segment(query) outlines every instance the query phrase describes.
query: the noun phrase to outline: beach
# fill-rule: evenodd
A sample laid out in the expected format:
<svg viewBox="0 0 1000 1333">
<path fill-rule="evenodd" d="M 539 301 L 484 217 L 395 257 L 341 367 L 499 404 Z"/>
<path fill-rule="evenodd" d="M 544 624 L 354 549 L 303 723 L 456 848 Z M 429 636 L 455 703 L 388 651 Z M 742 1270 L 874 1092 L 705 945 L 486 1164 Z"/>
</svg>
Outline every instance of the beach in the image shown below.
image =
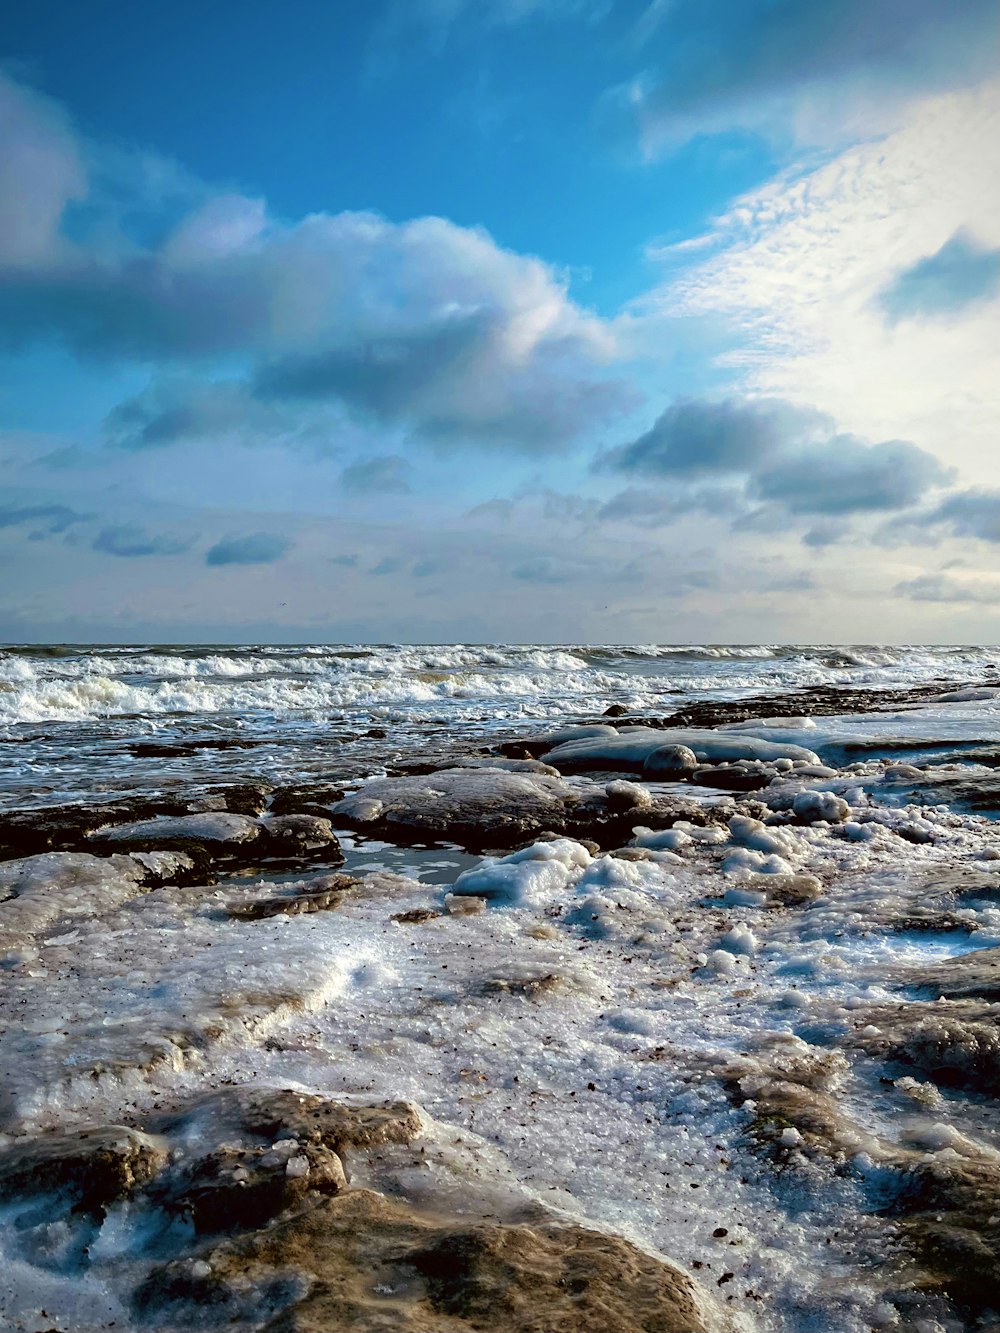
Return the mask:
<svg viewBox="0 0 1000 1333">
<path fill-rule="evenodd" d="M 1000 1232 L 1000 781 L 1000 648 L 817 645 L 157 645 L 0 648 L 0 1198 L 4 1212 L 0 1320 L 22 1333 L 164 1330 L 486 1329 L 768 1333 L 956 1332 L 997 1327 L 996 1256 Z"/>
</svg>

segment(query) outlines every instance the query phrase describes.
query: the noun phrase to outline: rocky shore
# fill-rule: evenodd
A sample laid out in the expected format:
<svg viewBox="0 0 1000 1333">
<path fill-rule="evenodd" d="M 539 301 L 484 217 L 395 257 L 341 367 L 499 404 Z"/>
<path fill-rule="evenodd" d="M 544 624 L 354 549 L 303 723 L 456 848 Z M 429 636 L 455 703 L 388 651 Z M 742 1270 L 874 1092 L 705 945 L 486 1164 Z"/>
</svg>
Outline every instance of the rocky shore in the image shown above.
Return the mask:
<svg viewBox="0 0 1000 1333">
<path fill-rule="evenodd" d="M 226 1328 L 252 1333 L 493 1330 L 497 1333 L 856 1333 L 983 1333 L 1000 1328 L 1000 795 L 995 714 L 967 711 L 1000 693 L 993 675 L 900 692 L 803 691 L 637 716 L 616 704 L 605 715 L 509 729 L 488 746 L 451 742 L 436 728 L 419 758 L 386 751 L 369 778 L 279 784 L 248 767 L 241 781 L 102 801 L 29 806 L 0 816 L 0 1201 L 4 1216 L 0 1305 L 4 1326 L 25 1333 Z M 969 724 L 941 728 L 949 704 Z"/>
</svg>

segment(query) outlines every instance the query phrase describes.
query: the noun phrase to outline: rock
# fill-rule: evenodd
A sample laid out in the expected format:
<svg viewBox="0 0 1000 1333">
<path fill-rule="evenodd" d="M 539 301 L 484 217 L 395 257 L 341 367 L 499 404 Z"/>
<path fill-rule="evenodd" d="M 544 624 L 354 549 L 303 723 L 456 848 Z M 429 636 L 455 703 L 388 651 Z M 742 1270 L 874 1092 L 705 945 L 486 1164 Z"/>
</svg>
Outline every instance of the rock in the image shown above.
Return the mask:
<svg viewBox="0 0 1000 1333">
<path fill-rule="evenodd" d="M 645 1253 L 622 1238 L 563 1223 L 543 1213 L 529 1225 L 460 1221 L 448 1222 L 371 1190 L 356 1188 L 329 1198 L 311 1198 L 308 1206 L 245 1239 L 214 1246 L 209 1276 L 193 1285 L 190 1265 L 167 1265 L 142 1286 L 137 1303 L 147 1318 L 170 1305 L 223 1305 L 230 1290 L 236 1300 L 249 1283 L 275 1306 L 268 1333 L 331 1333 L 335 1330 L 381 1330 L 403 1333 L 593 1333 L 709 1333 L 720 1325 L 707 1313 L 709 1303 L 692 1279 L 665 1261 Z"/>
<path fill-rule="evenodd" d="M 746 763 L 738 764 L 721 764 L 710 767 L 699 767 L 689 774 L 691 781 L 697 785 L 719 788 L 723 790 L 742 792 L 760 790 L 769 785 L 777 775 L 777 770 L 771 767 Z"/>
<path fill-rule="evenodd" d="M 553 973 L 540 973 L 533 975 L 509 976 L 497 976 L 490 978 L 483 983 L 483 991 L 488 994 L 520 996 L 534 1000 L 547 993 L 563 988 L 565 983 L 563 978 Z"/>
<path fill-rule="evenodd" d="M 500 748 L 502 754 L 520 759 L 525 752 L 530 756 L 537 756 L 557 746 L 571 742 L 613 737 L 618 734 L 617 729 L 609 724 L 596 723 L 564 727 L 534 735 L 525 739 L 504 743 Z"/>
<path fill-rule="evenodd" d="M 650 809 L 653 803 L 650 793 L 644 788 L 634 783 L 623 781 L 617 781 L 606 784 L 605 791 L 609 808 L 614 811 L 634 811 L 639 812 Z"/>
<path fill-rule="evenodd" d="M 258 840 L 263 826 L 255 819 L 245 815 L 222 812 L 206 812 L 173 817 L 163 817 L 100 828 L 90 835 L 90 843 L 105 844 L 165 847 L 183 845 L 192 842 L 207 846 L 245 844 Z"/>
<path fill-rule="evenodd" d="M 108 1126 L 71 1133 L 54 1132 L 14 1143 L 0 1154 L 0 1197 L 9 1198 L 30 1194 L 56 1192 L 65 1193 L 72 1199 L 73 1207 L 84 1212 L 96 1212 L 121 1199 L 129 1198 L 160 1171 L 166 1162 L 167 1154 L 161 1142 L 135 1130 L 120 1126 Z"/>
<path fill-rule="evenodd" d="M 335 807 L 335 816 L 353 825 L 380 824 L 390 836 L 411 840 L 452 840 L 464 845 L 516 844 L 536 831 L 564 821 L 568 807 L 578 804 L 581 797 L 561 779 L 537 774 L 510 773 L 505 770 L 458 768 L 423 777 L 384 779 L 368 783 L 356 796 L 345 799 Z"/>
<path fill-rule="evenodd" d="M 332 830 L 329 818 L 299 814 L 267 815 L 261 821 L 268 845 L 266 849 L 267 854 L 292 857 L 315 851 L 322 850 L 326 860 L 335 859 L 338 863 L 344 861 L 340 845 Z"/>
<path fill-rule="evenodd" d="M 635 807 L 610 803 L 604 786 L 568 783 L 564 779 L 534 772 L 514 772 L 492 768 L 458 768 L 418 777 L 376 779 L 335 807 L 335 817 L 397 843 L 452 841 L 472 851 L 506 851 L 550 834 L 557 837 L 588 838 L 603 845 L 615 845 L 630 838 L 637 811 Z M 707 812 L 695 803 L 659 797 L 641 810 L 643 821 L 666 825 L 677 819 L 705 820 Z"/>
<path fill-rule="evenodd" d="M 1000 1161 L 994 1149 L 976 1144 L 944 1127 L 932 1126 L 932 1131 L 944 1128 L 946 1133 L 930 1142 L 942 1151 L 922 1152 L 915 1160 L 901 1164 L 901 1189 L 891 1209 L 903 1236 L 924 1265 L 918 1280 L 922 1292 L 937 1291 L 950 1297 L 971 1318 L 996 1312 L 997 1257 L 1000 1252 Z"/>
<path fill-rule="evenodd" d="M 347 893 L 356 888 L 360 881 L 352 876 L 344 874 L 322 875 L 297 884 L 281 886 L 284 891 L 278 894 L 235 904 L 228 909 L 229 916 L 236 920 L 250 921 L 270 919 L 280 915 L 297 915 L 320 911 L 335 910 L 341 906 Z"/>
<path fill-rule="evenodd" d="M 306 813 L 328 818 L 330 806 L 343 799 L 345 793 L 342 785 L 327 783 L 282 786 L 274 791 L 271 797 L 268 808 L 270 814 L 275 815 Z"/>
<path fill-rule="evenodd" d="M 901 978 L 911 985 L 932 990 L 937 997 L 948 999 L 979 999 L 1000 1002 L 1000 947 L 991 947 L 966 953 L 941 962 L 907 970 Z"/>
<path fill-rule="evenodd" d="M 439 918 L 443 913 L 432 909 L 413 909 L 400 913 L 391 915 L 390 920 L 399 924 L 423 924 L 431 920 Z"/>
<path fill-rule="evenodd" d="M 683 780 L 690 777 L 698 766 L 698 761 L 694 753 L 688 746 L 681 744 L 661 745 L 648 754 L 643 764 L 643 775 L 649 777 L 656 777 L 662 780 Z"/>
<path fill-rule="evenodd" d="M 558 769 L 532 758 L 508 758 L 455 756 L 451 755 L 434 760 L 423 759 L 405 760 L 391 767 L 391 776 L 425 776 L 448 770 L 461 769 L 491 769 L 517 773 L 533 773 L 559 777 Z"/>
<path fill-rule="evenodd" d="M 617 718 L 627 716 L 631 710 L 625 705 L 619 703 L 611 705 L 604 710 L 602 716 Z"/>
<path fill-rule="evenodd" d="M 916 1070 L 939 1086 L 995 1095 L 1000 1093 L 1000 1005 L 969 1000 L 957 1001 L 910 1002 L 904 1005 L 874 1006 L 855 1016 L 856 1028 L 847 1039 L 849 1043 L 871 1055 L 900 1062 Z"/>
</svg>

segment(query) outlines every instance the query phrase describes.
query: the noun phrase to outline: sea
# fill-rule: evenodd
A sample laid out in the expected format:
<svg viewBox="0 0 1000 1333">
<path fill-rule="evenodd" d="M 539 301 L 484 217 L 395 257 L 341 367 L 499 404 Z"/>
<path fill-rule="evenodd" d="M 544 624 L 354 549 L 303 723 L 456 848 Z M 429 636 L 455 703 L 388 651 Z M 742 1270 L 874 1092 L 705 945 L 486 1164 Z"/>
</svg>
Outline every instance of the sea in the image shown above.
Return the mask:
<svg viewBox="0 0 1000 1333">
<path fill-rule="evenodd" d="M 700 699 L 732 699 L 819 685 L 894 690 L 934 681 L 953 682 L 980 678 L 1000 661 L 997 647 L 830 645 L 550 645 L 528 644 L 70 645 L 10 645 L 0 649 L 0 808 L 91 799 L 95 796 L 162 791 L 178 784 L 227 781 L 258 774 L 285 783 L 376 772 L 388 746 L 397 757 L 419 754 L 435 734 L 473 745 L 525 724 L 597 715 L 616 703 L 640 713 L 667 713 Z"/>
</svg>

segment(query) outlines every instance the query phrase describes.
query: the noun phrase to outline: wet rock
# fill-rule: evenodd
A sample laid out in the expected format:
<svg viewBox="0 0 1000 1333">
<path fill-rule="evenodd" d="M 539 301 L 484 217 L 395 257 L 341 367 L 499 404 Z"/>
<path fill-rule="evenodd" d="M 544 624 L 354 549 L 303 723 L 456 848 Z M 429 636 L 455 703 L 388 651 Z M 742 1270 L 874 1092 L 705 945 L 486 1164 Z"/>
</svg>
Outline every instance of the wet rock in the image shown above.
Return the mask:
<svg viewBox="0 0 1000 1333">
<path fill-rule="evenodd" d="M 937 1148 L 902 1168 L 902 1188 L 890 1210 L 909 1246 L 922 1261 L 918 1282 L 923 1292 L 941 1291 L 973 1318 L 996 1312 L 997 1275 L 1000 1268 L 1000 1158 L 994 1150 L 974 1143 L 944 1126 L 930 1126 L 929 1144 Z"/>
<path fill-rule="evenodd" d="M 656 725 L 667 727 L 714 727 L 734 723 L 772 718 L 791 718 L 805 716 L 823 716 L 897 710 L 908 705 L 915 706 L 938 697 L 940 687 L 931 683 L 907 689 L 891 691 L 848 687 L 814 686 L 782 694 L 754 696 L 750 699 L 695 702 L 660 720 Z"/>
<path fill-rule="evenodd" d="M 971 1000 L 920 1002 L 871 1008 L 855 1019 L 856 1025 L 848 1039 L 849 1043 L 870 1055 L 899 1062 L 918 1071 L 941 1087 L 992 1094 L 1000 1093 L 1000 1006 Z"/>
<path fill-rule="evenodd" d="M 334 834 L 329 818 L 299 813 L 293 814 L 265 816 L 261 822 L 267 842 L 266 852 L 270 855 L 282 857 L 294 857 L 321 850 L 327 860 L 333 859 L 342 862 L 343 858 L 339 843 Z"/>
<path fill-rule="evenodd" d="M 210 787 L 175 797 L 134 797 L 107 803 L 37 807 L 7 812 L 0 817 L 0 860 L 18 858 L 50 851 L 93 849 L 92 834 L 118 826 L 211 812 L 253 816 L 264 810 L 269 789 L 267 783 L 253 782 Z"/>
<path fill-rule="evenodd" d="M 933 990 L 938 997 L 949 999 L 979 999 L 1000 1002 L 1000 946 L 964 953 L 940 963 L 910 969 L 900 977 L 913 986 Z"/>
<path fill-rule="evenodd" d="M 777 770 L 766 765 L 743 763 L 698 767 L 689 776 L 695 784 L 736 792 L 756 791 L 767 787 L 777 775 Z"/>
<path fill-rule="evenodd" d="M 660 780 L 685 780 L 693 775 L 698 766 L 698 760 L 694 752 L 685 744 L 671 744 L 658 747 L 648 754 L 643 764 L 643 775 L 648 778 L 656 778 Z"/>
<path fill-rule="evenodd" d="M 200 1159 L 180 1190 L 171 1194 L 169 1208 L 189 1216 L 198 1235 L 259 1229 L 283 1212 L 301 1202 L 311 1192 L 334 1195 L 347 1187 L 347 1177 L 338 1153 L 322 1144 L 300 1145 L 295 1139 L 286 1139 L 268 1148 L 223 1148 Z"/>
<path fill-rule="evenodd" d="M 232 905 L 228 910 L 228 915 L 235 920 L 250 921 L 270 919 L 280 915 L 292 916 L 321 911 L 335 910 L 341 906 L 345 898 L 360 882 L 354 877 L 343 873 L 322 876 L 290 886 L 285 885 L 279 893 Z"/>
<path fill-rule="evenodd" d="M 129 845 L 166 847 L 194 842 L 206 846 L 246 844 L 258 840 L 263 828 L 257 820 L 245 815 L 214 811 L 173 817 L 163 817 L 100 828 L 89 837 L 91 843 L 129 847 Z"/>
<path fill-rule="evenodd" d="M 407 1144 L 422 1132 L 423 1123 L 419 1109 L 410 1102 L 394 1101 L 365 1105 L 343 1103 L 314 1094 L 307 1094 L 285 1089 L 259 1089 L 243 1086 L 204 1099 L 193 1108 L 201 1114 L 234 1124 L 243 1132 L 270 1140 L 291 1138 L 300 1144 L 326 1146 L 341 1155 L 348 1149 L 365 1149 L 388 1144 Z"/>
<path fill-rule="evenodd" d="M 129 1198 L 161 1170 L 168 1158 L 163 1143 L 149 1136 L 123 1126 L 109 1126 L 68 1133 L 49 1133 L 15 1143 L 0 1154 L 0 1197 L 8 1199 L 37 1193 L 66 1193 L 76 1210 L 93 1213 L 121 1199 Z"/>
<path fill-rule="evenodd" d="M 613 808 L 603 787 L 567 783 L 564 779 L 534 772 L 523 773 L 491 768 L 460 768 L 418 777 L 380 779 L 369 783 L 334 809 L 335 818 L 395 842 L 452 841 L 472 851 L 505 851 L 539 839 L 544 834 L 588 838 L 607 846 L 628 840 L 636 817 L 635 808 Z M 665 826 L 680 818 L 702 821 L 714 813 L 694 803 L 661 798 L 641 810 L 643 821 Z"/>
<path fill-rule="evenodd" d="M 530 1225 L 447 1221 L 370 1190 L 357 1188 L 328 1198 L 311 1197 L 307 1206 L 250 1237 L 215 1246 L 203 1289 L 192 1293 L 190 1265 L 169 1265 L 143 1286 L 137 1302 L 147 1315 L 175 1303 L 223 1303 L 250 1283 L 278 1307 L 267 1326 L 268 1333 L 330 1333 L 334 1330 L 391 1330 L 400 1333 L 472 1333 L 708 1333 L 719 1324 L 706 1312 L 709 1303 L 686 1274 L 617 1237 L 558 1222 L 544 1214 Z"/>
<path fill-rule="evenodd" d="M 423 924 L 431 920 L 439 918 L 443 913 L 432 909 L 413 909 L 404 912 L 391 915 L 390 920 L 399 924 Z"/>
<path fill-rule="evenodd" d="M 458 768 L 420 777 L 375 780 L 335 807 L 336 817 L 360 826 L 375 822 L 392 835 L 403 839 L 450 840 L 476 846 L 524 841 L 531 833 L 564 821 L 568 807 L 579 804 L 580 796 L 560 779 L 538 774 L 511 773 L 498 769 Z"/>
<path fill-rule="evenodd" d="M 274 815 L 297 814 L 311 814 L 328 819 L 331 806 L 344 798 L 343 785 L 328 783 L 283 786 L 276 789 L 271 796 L 268 806 L 269 813 Z"/>
<path fill-rule="evenodd" d="M 402 761 L 392 766 L 390 772 L 392 776 L 425 776 L 448 770 L 463 769 L 490 769 L 516 773 L 532 773 L 558 777 L 558 770 L 534 758 L 511 758 L 452 756 L 442 756 L 436 760 L 426 758 Z"/>
<path fill-rule="evenodd" d="M 524 753 L 535 757 L 561 744 L 578 741 L 597 739 L 604 737 L 612 737 L 618 734 L 617 728 L 609 724 L 594 723 L 569 726 L 543 732 L 526 738 L 504 743 L 499 748 L 502 754 L 517 758 L 522 757 Z"/>
</svg>

